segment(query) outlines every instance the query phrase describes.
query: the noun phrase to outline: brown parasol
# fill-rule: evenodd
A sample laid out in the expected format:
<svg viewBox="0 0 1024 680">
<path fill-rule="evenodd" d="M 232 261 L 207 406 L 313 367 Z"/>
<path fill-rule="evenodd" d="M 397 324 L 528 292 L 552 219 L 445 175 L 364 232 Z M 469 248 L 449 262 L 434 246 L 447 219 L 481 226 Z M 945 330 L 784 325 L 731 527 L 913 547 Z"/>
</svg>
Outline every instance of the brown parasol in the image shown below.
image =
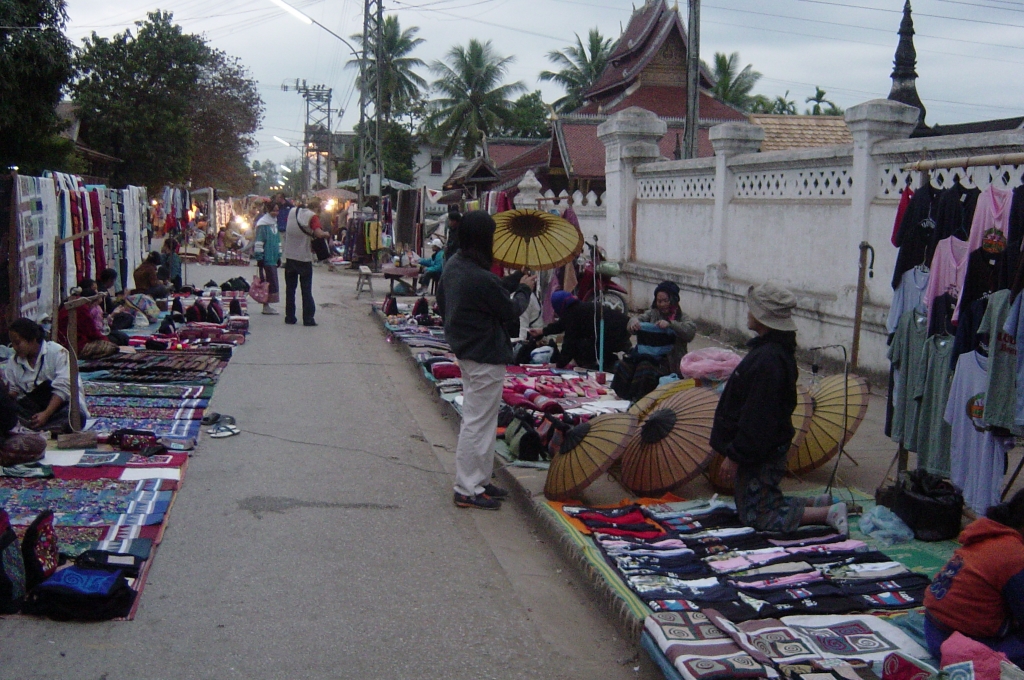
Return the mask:
<svg viewBox="0 0 1024 680">
<path fill-rule="evenodd" d="M 637 419 L 633 414 L 617 413 L 598 416 L 585 423 L 573 427 L 564 433 L 560 448 L 551 462 L 543 492 L 548 499 L 562 501 L 576 498 L 578 493 L 595 481 L 602 474 L 620 457 L 626 444 L 636 429 Z"/>
<path fill-rule="evenodd" d="M 503 211 L 494 216 L 496 227 L 493 242 L 493 259 L 503 265 L 513 269 L 526 269 L 536 271 L 554 269 L 568 263 L 582 251 L 584 240 L 581 230 L 557 215 L 533 209 Z"/>
<path fill-rule="evenodd" d="M 649 495 L 661 494 L 692 479 L 704 469 L 712 452 L 709 441 L 715 412 L 719 398 L 718 393 L 706 388 L 697 388 L 679 392 L 663 399 L 642 418 L 638 429 L 629 442 L 622 457 L 620 481 L 634 493 Z"/>
<path fill-rule="evenodd" d="M 675 381 L 661 385 L 631 405 L 628 411 L 642 418 L 650 412 L 658 402 L 677 393 L 691 389 L 697 386 L 696 380 L 692 379 L 684 379 Z"/>
<path fill-rule="evenodd" d="M 795 452 L 791 452 L 788 462 L 788 472 L 799 475 L 809 472 L 824 464 L 838 453 L 840 438 L 845 445 L 853 436 L 867 411 L 869 391 L 867 381 L 859 376 L 851 375 L 846 379 L 849 394 L 844 396 L 844 376 L 834 375 L 823 379 L 809 391 L 813 404 L 813 414 L 810 420 L 806 436 Z M 846 416 L 844 420 L 844 399 L 848 400 Z"/>
<path fill-rule="evenodd" d="M 806 388 L 797 385 L 797 404 L 792 415 L 792 423 L 796 432 L 789 451 L 790 461 L 804 442 L 808 432 L 813 412 L 813 402 L 810 394 Z M 734 492 L 735 483 L 736 463 L 716 452 L 713 456 L 708 468 L 709 479 L 714 489 L 720 492 L 730 494 Z"/>
</svg>

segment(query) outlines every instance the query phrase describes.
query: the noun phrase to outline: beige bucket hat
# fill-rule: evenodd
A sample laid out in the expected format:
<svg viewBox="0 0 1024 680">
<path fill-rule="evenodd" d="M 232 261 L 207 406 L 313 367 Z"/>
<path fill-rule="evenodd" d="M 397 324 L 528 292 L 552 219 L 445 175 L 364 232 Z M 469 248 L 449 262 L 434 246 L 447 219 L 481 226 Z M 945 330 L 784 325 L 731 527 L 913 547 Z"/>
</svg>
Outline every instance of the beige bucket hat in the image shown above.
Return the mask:
<svg viewBox="0 0 1024 680">
<path fill-rule="evenodd" d="M 750 286 L 746 299 L 749 309 L 754 318 L 769 328 L 782 331 L 796 331 L 797 327 L 792 318 L 792 312 L 797 304 L 796 296 L 787 289 L 770 282 L 757 286 Z"/>
</svg>

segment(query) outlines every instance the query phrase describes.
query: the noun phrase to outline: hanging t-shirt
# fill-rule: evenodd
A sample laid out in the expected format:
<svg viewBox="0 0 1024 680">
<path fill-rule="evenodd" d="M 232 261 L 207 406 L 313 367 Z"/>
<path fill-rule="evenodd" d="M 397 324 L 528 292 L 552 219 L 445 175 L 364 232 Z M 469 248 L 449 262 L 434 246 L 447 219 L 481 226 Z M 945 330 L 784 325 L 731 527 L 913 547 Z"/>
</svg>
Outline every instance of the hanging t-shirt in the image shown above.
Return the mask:
<svg viewBox="0 0 1024 680">
<path fill-rule="evenodd" d="M 901 318 L 889 350 L 889 358 L 893 365 L 899 372 L 899 376 L 894 395 L 894 408 L 891 437 L 896 442 L 906 443 L 913 440 L 916 432 L 919 403 L 913 398 L 914 388 L 922 379 L 924 368 L 923 357 L 925 341 L 928 337 L 926 318 L 921 314 L 911 310 Z"/>
<path fill-rule="evenodd" d="M 1016 372 L 1017 356 L 1016 337 L 1004 330 L 1010 310 L 1010 290 L 1000 290 L 989 296 L 989 303 L 978 332 L 979 336 L 985 335 L 989 350 L 989 359 L 988 384 L 986 394 L 985 421 L 988 425 L 1008 429 L 1013 427 L 1016 402 Z"/>
<path fill-rule="evenodd" d="M 945 420 L 951 425 L 950 480 L 963 491 L 965 504 L 981 515 L 992 505 L 999 503 L 1002 479 L 1005 472 L 1005 454 L 1013 445 L 1013 437 L 995 437 L 984 423 L 985 400 L 988 378 L 988 359 L 976 351 L 962 355 L 958 361 L 944 416 Z"/>
<path fill-rule="evenodd" d="M 933 250 L 936 224 L 934 210 L 938 193 L 928 184 L 916 190 L 910 200 L 895 238 L 895 245 L 900 248 L 891 285 L 894 290 L 898 287 L 904 272 L 916 266 L 930 262 Z"/>
<path fill-rule="evenodd" d="M 1024 341 L 1024 314 L 1021 309 L 1024 302 L 1024 296 L 1018 295 L 1013 302 L 1004 325 L 1004 331 L 1009 335 L 1013 336 L 1018 346 Z M 1014 412 L 1014 424 L 1018 427 L 1024 427 L 1024 390 L 1018 390 L 1016 394 L 1016 400 Z M 1017 385 L 1024 385 L 1024 354 L 1018 352 L 1016 359 L 1016 365 L 1015 372 Z"/>
<path fill-rule="evenodd" d="M 991 253 L 999 253 L 1005 250 L 1008 238 L 1010 209 L 1012 197 L 1012 191 L 1008 189 L 1002 189 L 991 185 L 984 189 L 979 197 L 973 217 L 969 241 L 970 252 L 982 248 Z"/>
<path fill-rule="evenodd" d="M 968 240 L 974 213 L 981 191 L 976 188 L 966 188 L 958 180 L 953 186 L 940 192 L 935 210 L 935 219 L 937 223 L 936 234 L 939 240 L 953 235 L 963 240 Z"/>
<path fill-rule="evenodd" d="M 930 274 L 928 284 L 925 290 L 925 302 L 928 307 L 929 320 L 931 319 L 933 303 L 935 299 L 945 294 L 949 294 L 955 299 L 959 297 L 965 279 L 969 254 L 968 243 L 960 240 L 955 237 L 948 237 L 937 244 L 930 268 Z"/>
<path fill-rule="evenodd" d="M 888 333 L 891 334 L 895 332 L 901 317 L 908 311 L 920 307 L 924 309 L 922 303 L 929 278 L 929 271 L 918 267 L 914 267 L 904 273 L 900 284 L 894 292 L 892 303 L 886 324 Z"/>
<path fill-rule="evenodd" d="M 920 415 L 914 444 L 918 457 L 918 467 L 943 477 L 948 477 L 950 473 L 949 455 L 951 428 L 944 418 L 944 411 L 948 400 L 952 371 L 950 360 L 954 345 L 953 339 L 948 336 L 930 336 L 926 342 L 924 352 L 925 376 L 913 396 L 919 401 Z"/>
<path fill-rule="evenodd" d="M 1006 251 L 991 254 L 982 248 L 975 251 L 970 254 L 964 281 L 952 321 L 957 322 L 962 310 L 988 293 L 1003 289 L 1009 289 L 1012 279 L 1009 268 L 1006 264 L 1010 253 Z"/>
</svg>

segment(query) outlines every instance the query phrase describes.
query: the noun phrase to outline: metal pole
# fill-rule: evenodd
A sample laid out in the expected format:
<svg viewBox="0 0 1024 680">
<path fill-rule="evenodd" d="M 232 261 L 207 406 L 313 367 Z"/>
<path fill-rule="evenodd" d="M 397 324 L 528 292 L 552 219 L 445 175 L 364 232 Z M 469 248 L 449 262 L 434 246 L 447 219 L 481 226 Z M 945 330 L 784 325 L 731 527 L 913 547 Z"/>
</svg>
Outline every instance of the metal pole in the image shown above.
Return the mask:
<svg viewBox="0 0 1024 680">
<path fill-rule="evenodd" d="M 684 134 L 684 150 L 683 157 L 688 159 L 697 157 L 698 153 L 697 133 L 699 126 L 699 90 L 700 58 L 699 45 L 700 23 L 700 0 L 688 0 L 687 51 L 687 99 L 686 120 Z"/>
</svg>

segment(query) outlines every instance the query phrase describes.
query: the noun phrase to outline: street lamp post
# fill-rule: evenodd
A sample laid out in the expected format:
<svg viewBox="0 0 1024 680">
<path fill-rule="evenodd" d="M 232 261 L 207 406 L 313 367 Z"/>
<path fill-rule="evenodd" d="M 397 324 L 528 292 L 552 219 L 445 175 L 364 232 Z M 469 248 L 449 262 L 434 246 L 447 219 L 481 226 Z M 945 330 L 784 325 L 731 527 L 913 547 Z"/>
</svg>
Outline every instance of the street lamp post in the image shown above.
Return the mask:
<svg viewBox="0 0 1024 680">
<path fill-rule="evenodd" d="M 365 89 L 367 65 L 366 60 L 366 35 L 364 39 L 362 52 L 357 52 L 355 48 L 344 38 L 326 26 L 282 0 L 269 0 L 275 5 L 279 7 L 306 25 L 315 25 L 343 43 L 352 53 L 358 61 L 359 65 L 360 91 L 360 140 L 359 161 L 358 204 L 361 208 L 364 198 L 363 182 L 361 177 L 365 156 L 365 103 Z"/>
</svg>

